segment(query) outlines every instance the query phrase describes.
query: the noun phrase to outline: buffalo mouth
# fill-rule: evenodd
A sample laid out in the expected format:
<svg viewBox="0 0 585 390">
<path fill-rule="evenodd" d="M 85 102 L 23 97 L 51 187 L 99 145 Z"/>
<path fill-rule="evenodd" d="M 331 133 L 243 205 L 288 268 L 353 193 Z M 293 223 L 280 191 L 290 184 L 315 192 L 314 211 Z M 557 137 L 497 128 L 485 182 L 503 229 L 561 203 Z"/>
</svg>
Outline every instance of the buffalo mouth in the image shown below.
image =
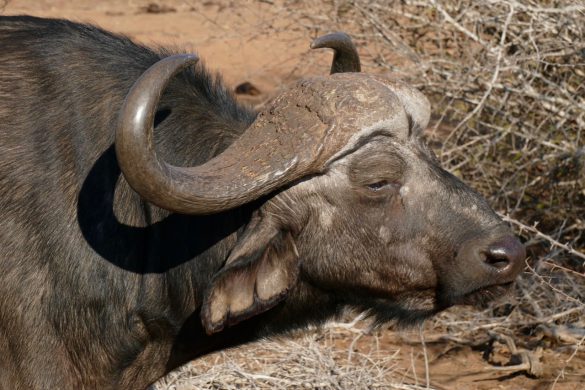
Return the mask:
<svg viewBox="0 0 585 390">
<path fill-rule="evenodd" d="M 449 306 L 460 305 L 472 306 L 479 309 L 485 309 L 492 302 L 497 301 L 509 295 L 512 289 L 514 282 L 508 282 L 506 283 L 498 284 L 481 287 L 459 296 L 453 297 L 449 305 Z"/>
<path fill-rule="evenodd" d="M 390 297 L 386 296 L 373 297 L 368 295 L 360 297 L 359 301 L 354 301 L 349 305 L 371 314 L 377 326 L 382 326 L 389 323 L 393 323 L 400 327 L 411 327 L 424 321 L 453 306 L 469 306 L 479 309 L 486 309 L 490 303 L 505 299 L 511 292 L 514 281 L 506 282 L 479 287 L 463 293 L 458 294 L 438 288 L 429 288 L 413 292 L 405 293 Z"/>
</svg>

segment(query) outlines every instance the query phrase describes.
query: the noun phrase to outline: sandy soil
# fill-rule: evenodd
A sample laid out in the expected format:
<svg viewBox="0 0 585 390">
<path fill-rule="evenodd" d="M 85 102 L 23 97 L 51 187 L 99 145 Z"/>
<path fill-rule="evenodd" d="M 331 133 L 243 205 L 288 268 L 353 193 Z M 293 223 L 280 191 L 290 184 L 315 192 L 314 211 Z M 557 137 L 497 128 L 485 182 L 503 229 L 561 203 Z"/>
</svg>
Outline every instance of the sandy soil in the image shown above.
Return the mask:
<svg viewBox="0 0 585 390">
<path fill-rule="evenodd" d="M 9 0 L 4 7 L 3 13 L 8 15 L 29 14 L 37 16 L 65 18 L 81 22 L 92 23 L 109 30 L 125 34 L 140 42 L 155 46 L 170 46 L 197 53 L 211 70 L 221 73 L 228 84 L 234 87 L 246 81 L 251 83 L 262 93 L 251 101 L 260 102 L 281 85 L 303 75 L 328 71 L 330 54 L 310 52 L 309 45 L 312 37 L 285 17 L 283 10 L 266 2 L 243 2 L 239 4 L 226 1 L 182 1 L 172 0 L 159 3 L 141 0 L 124 1 L 106 0 L 95 1 L 81 0 Z"/>
<path fill-rule="evenodd" d="M 138 41 L 151 45 L 170 45 L 198 53 L 210 69 L 222 73 L 228 85 L 233 88 L 244 82 L 250 82 L 259 92 L 243 98 L 253 104 L 261 104 L 283 86 L 302 76 L 328 72 L 331 53 L 311 52 L 308 47 L 312 37 L 308 29 L 271 1 L 189 1 L 169 0 L 159 3 L 140 0 L 123 1 L 105 0 L 96 1 L 82 0 L 0 0 L 0 12 L 7 15 L 24 14 L 49 17 L 57 17 L 92 23 L 113 31 L 126 34 Z M 562 364 L 570 355 L 546 352 L 544 359 L 550 372 L 543 380 L 489 370 L 484 351 L 445 342 L 427 344 L 432 387 L 454 389 L 549 389 Z M 378 351 L 397 355 L 396 363 L 404 372 L 405 378 L 412 378 L 418 373 L 418 383 L 424 383 L 424 366 L 423 351 L 418 343 L 410 344 L 403 339 L 415 336 L 387 331 L 379 337 L 365 336 L 352 347 L 365 352 L 375 344 Z M 585 388 L 585 364 L 582 356 L 574 360 L 581 359 L 574 369 L 566 372 L 566 378 L 560 378 L 555 389 L 574 389 Z M 350 338 L 333 339 L 329 347 L 347 350 L 352 342 Z"/>
</svg>

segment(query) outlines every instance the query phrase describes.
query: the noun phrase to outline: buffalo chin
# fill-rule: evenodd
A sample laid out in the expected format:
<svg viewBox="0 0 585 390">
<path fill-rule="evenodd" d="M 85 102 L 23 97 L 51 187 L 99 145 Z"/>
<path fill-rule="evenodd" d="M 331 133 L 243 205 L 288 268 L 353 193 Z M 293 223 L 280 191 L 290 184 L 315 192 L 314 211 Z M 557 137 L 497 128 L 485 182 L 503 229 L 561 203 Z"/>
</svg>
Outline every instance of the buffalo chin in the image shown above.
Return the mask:
<svg viewBox="0 0 585 390">
<path fill-rule="evenodd" d="M 441 297 L 440 302 L 440 306 L 444 309 L 452 306 L 459 305 L 471 306 L 480 309 L 484 309 L 492 302 L 497 301 L 509 294 L 512 288 L 513 282 L 507 282 L 509 283 L 497 284 L 488 286 L 484 286 L 463 294 L 457 295 L 446 295 Z"/>
<path fill-rule="evenodd" d="M 394 299 L 381 299 L 381 298 L 369 300 L 351 306 L 367 312 L 368 317 L 372 318 L 374 327 L 381 327 L 392 323 L 400 328 L 409 328 L 420 324 L 429 318 L 435 315 L 443 309 L 437 308 L 435 297 L 425 296 L 414 296 L 412 297 L 402 297 L 398 300 Z"/>
<path fill-rule="evenodd" d="M 455 304 L 472 306 L 480 309 L 484 309 L 492 302 L 500 300 L 511 293 L 513 282 L 484 287 L 466 294 L 461 298 L 461 302 Z"/>
<path fill-rule="evenodd" d="M 471 306 L 477 309 L 484 309 L 492 302 L 497 301 L 509 294 L 512 288 L 513 282 L 509 283 L 499 284 L 482 287 L 461 295 L 445 295 L 437 297 L 421 293 L 406 297 L 404 295 L 399 299 L 373 299 L 366 303 L 362 302 L 356 306 L 364 311 L 373 319 L 375 327 L 381 327 L 392 323 L 400 328 L 408 328 L 419 325 L 429 318 L 453 306 L 461 305 L 466 306 Z"/>
</svg>

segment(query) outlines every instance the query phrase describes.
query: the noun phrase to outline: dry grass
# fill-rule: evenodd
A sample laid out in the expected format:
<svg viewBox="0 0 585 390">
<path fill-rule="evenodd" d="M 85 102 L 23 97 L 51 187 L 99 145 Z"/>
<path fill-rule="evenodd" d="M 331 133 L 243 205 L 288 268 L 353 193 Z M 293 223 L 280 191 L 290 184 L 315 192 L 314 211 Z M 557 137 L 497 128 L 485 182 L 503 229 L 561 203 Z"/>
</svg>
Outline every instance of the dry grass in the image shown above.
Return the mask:
<svg viewBox="0 0 585 390">
<path fill-rule="evenodd" d="M 274 7 L 275 14 L 284 12 L 297 27 L 305 29 L 315 36 L 334 30 L 346 30 L 354 36 L 362 54 L 365 70 L 371 72 L 390 71 L 416 85 L 430 97 L 435 111 L 428 135 L 446 168 L 482 192 L 525 241 L 529 254 L 526 271 L 520 279 L 511 302 L 495 304 L 481 313 L 455 309 L 443 314 L 427 324 L 430 341 L 486 348 L 485 365 L 489 369 L 548 379 L 551 387 L 559 386 L 570 374 L 585 376 L 581 366 L 572 366 L 578 358 L 584 361 L 585 327 L 585 99 L 585 7 L 581 1 L 517 0 L 334 0 L 318 5 L 302 0 L 280 2 L 264 1 Z M 268 341 L 199 361 L 166 378 L 161 388 L 173 389 L 292 388 L 348 389 L 432 387 L 432 378 L 421 378 L 396 367 L 397 355 L 374 348 L 350 357 L 352 348 L 339 350 L 332 340 L 342 333 L 351 340 L 358 334 L 353 327 L 338 327 L 288 341 Z M 561 360 L 550 370 L 543 368 L 544 351 L 554 351 Z"/>
<path fill-rule="evenodd" d="M 514 303 L 456 319 L 447 314 L 437 319 L 437 326 L 445 325 L 462 340 L 476 339 L 478 329 L 495 341 L 501 335 L 513 335 L 528 348 L 525 336 L 549 338 L 583 351 L 585 300 L 585 6 L 582 1 L 449 0 L 405 1 L 365 0 L 331 1 L 328 11 L 315 16 L 305 2 L 294 2 L 308 7 L 296 12 L 316 34 L 349 27 L 366 53 L 365 64 L 369 71 L 391 71 L 415 84 L 431 98 L 435 113 L 428 135 L 436 148 L 444 166 L 480 191 L 525 240 L 529 254 L 527 269 L 518 284 Z M 542 343 L 531 343 L 529 350 L 535 354 Z"/>
<path fill-rule="evenodd" d="M 158 388 L 172 390 L 203 389 L 349 389 L 363 390 L 392 388 L 408 390 L 427 389 L 424 377 L 419 380 L 415 372 L 405 372 L 398 367 L 400 348 L 382 348 L 378 333 L 371 333 L 367 328 L 358 328 L 361 322 L 355 321 L 351 323 L 331 323 L 324 329 L 313 329 L 281 339 L 264 341 L 230 351 L 216 353 L 205 359 L 198 360 L 169 375 L 159 383 Z"/>
<path fill-rule="evenodd" d="M 398 383 L 393 376 L 396 364 L 395 356 L 372 350 L 366 354 L 352 353 L 351 362 L 348 358 L 348 351 L 337 348 L 334 343 L 335 337 L 356 336 L 347 330 L 338 334 L 328 333 L 331 338 L 325 339 L 321 332 L 311 332 L 286 340 L 266 341 L 226 353 L 221 352 L 210 358 L 198 361 L 166 377 L 161 384 L 162 388 L 171 390 L 202 389 L 354 389 L 384 389 L 394 382 L 396 386 L 406 389 L 415 389 L 419 387 Z"/>
</svg>

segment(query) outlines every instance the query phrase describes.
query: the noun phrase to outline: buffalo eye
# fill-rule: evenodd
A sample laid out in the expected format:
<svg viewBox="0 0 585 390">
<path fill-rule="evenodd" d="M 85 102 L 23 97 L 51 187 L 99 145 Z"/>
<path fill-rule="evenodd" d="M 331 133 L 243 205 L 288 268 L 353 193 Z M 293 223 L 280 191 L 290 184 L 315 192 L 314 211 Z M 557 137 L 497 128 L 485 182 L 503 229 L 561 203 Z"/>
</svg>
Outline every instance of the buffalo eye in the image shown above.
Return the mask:
<svg viewBox="0 0 585 390">
<path fill-rule="evenodd" d="M 405 176 L 406 168 L 406 163 L 403 158 L 400 150 L 392 138 L 384 137 L 380 137 L 363 146 L 353 154 L 352 159 L 348 167 L 348 175 L 350 181 L 361 194 L 369 198 L 373 198 L 381 200 L 393 195 L 401 186 Z"/>
<path fill-rule="evenodd" d="M 377 192 L 386 189 L 390 187 L 394 187 L 393 183 L 391 183 L 387 180 L 381 180 L 367 185 L 368 189 L 372 191 Z"/>
<path fill-rule="evenodd" d="M 391 184 L 387 181 L 389 180 L 380 180 L 367 186 L 370 190 L 375 191 L 379 191 L 385 187 L 387 187 Z"/>
</svg>

